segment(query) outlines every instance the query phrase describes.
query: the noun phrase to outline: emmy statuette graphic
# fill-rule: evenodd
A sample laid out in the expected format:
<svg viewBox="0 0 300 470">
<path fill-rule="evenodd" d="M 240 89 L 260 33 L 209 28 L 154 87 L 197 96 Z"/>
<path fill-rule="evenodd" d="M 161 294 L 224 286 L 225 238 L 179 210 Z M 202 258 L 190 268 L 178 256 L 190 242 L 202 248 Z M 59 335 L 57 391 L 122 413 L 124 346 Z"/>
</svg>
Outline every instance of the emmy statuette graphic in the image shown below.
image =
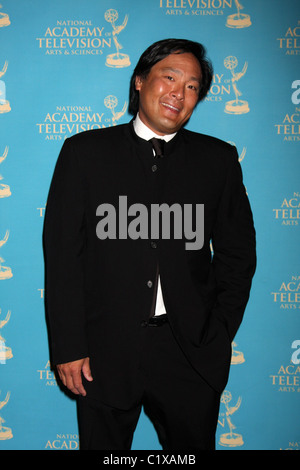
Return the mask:
<svg viewBox="0 0 300 470">
<path fill-rule="evenodd" d="M 0 113 L 6 113 L 10 111 L 11 111 L 11 109 L 10 104 L 8 100 L 6 100 L 6 89 L 5 82 L 1 80 L 0 81 Z M 6 73 L 8 65 L 8 62 L 6 61 L 3 67 L 2 71 L 0 71 L 0 79 Z"/>
<path fill-rule="evenodd" d="M 225 405 L 226 409 L 226 419 L 229 427 L 230 433 L 225 433 L 221 435 L 219 440 L 219 444 L 224 447 L 238 447 L 244 444 L 242 435 L 232 432 L 236 427 L 231 421 L 231 416 L 240 408 L 241 402 L 241 398 L 240 396 L 235 406 L 229 407 L 228 405 L 232 399 L 232 396 L 230 392 L 225 390 L 221 397 L 221 403 Z"/>
<path fill-rule="evenodd" d="M 240 13 L 240 12 L 244 7 L 240 4 L 238 0 L 234 0 L 237 8 L 237 13 L 235 14 L 229 15 L 227 18 L 226 26 L 230 28 L 234 28 L 239 29 L 251 26 L 251 22 L 250 15 Z"/>
<path fill-rule="evenodd" d="M 235 342 L 232 342 L 232 351 L 231 364 L 241 364 L 245 362 L 245 358 L 243 352 L 239 351 L 238 351 L 234 349 L 237 345 Z"/>
<path fill-rule="evenodd" d="M 0 415 L 0 440 L 5 440 L 10 439 L 13 437 L 12 430 L 8 427 L 2 426 L 2 425 L 5 421 Z M 7 392 L 7 394 L 4 400 L 2 401 L 0 401 L 0 410 L 8 403 L 10 396 L 10 392 Z M 1 390 L 0 392 L 1 394 Z"/>
<path fill-rule="evenodd" d="M 0 184 L 0 198 L 3 198 L 8 197 L 11 195 L 11 191 L 9 185 L 5 184 Z M 8 147 L 6 147 L 2 156 L 0 156 L 0 164 L 5 160 L 8 154 Z M 4 179 L 3 178 L 1 174 L 0 175 L 0 180 Z"/>
<path fill-rule="evenodd" d="M 110 9 L 105 12 L 105 20 L 111 24 L 113 29 L 112 35 L 113 33 L 113 40 L 115 44 L 117 51 L 116 53 L 108 55 L 106 59 L 106 64 L 108 67 L 117 68 L 127 67 L 131 65 L 130 59 L 128 55 L 120 52 L 123 47 L 118 41 L 117 37 L 120 32 L 126 27 L 128 20 L 128 15 L 126 15 L 122 25 L 117 26 L 115 23 L 118 18 L 118 13 L 115 9 Z"/>
<path fill-rule="evenodd" d="M 5 339 L 0 335 L 0 364 L 5 364 L 7 359 L 11 359 L 13 356 L 11 348 L 5 346 Z M 11 314 L 10 310 L 8 312 L 5 319 L 4 320 L 0 320 L 0 331 L 9 321 Z M 0 310 L 0 316 L 1 314 L 1 308 Z"/>
<path fill-rule="evenodd" d="M 0 280 L 2 280 L 9 279 L 13 277 L 12 271 L 10 267 L 1 265 L 1 264 L 4 260 L 4 259 L 0 257 Z M 0 248 L 7 242 L 9 235 L 9 231 L 6 231 L 6 232 L 5 236 L 3 240 L 0 240 Z"/>
<path fill-rule="evenodd" d="M 229 56 L 225 58 L 224 63 L 225 67 L 231 71 L 232 76 L 231 81 L 234 91 L 236 99 L 227 102 L 225 106 L 225 112 L 229 114 L 244 114 L 250 112 L 249 106 L 247 101 L 241 100 L 239 98 L 242 94 L 238 89 L 236 83 L 244 76 L 246 72 L 248 67 L 248 63 L 246 61 L 241 72 L 237 73 L 236 74 L 235 70 L 238 64 L 237 58 L 233 56 Z"/>
</svg>

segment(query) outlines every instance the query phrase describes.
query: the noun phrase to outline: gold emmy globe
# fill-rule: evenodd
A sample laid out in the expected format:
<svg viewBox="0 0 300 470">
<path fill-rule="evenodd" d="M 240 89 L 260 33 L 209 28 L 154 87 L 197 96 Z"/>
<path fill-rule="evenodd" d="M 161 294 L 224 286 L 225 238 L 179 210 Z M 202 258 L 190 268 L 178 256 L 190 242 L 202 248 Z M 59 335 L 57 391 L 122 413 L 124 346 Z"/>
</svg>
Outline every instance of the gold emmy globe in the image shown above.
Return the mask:
<svg viewBox="0 0 300 470">
<path fill-rule="evenodd" d="M 115 9 L 110 9 L 105 12 L 104 18 L 107 22 L 111 23 L 113 30 L 112 35 L 113 33 L 113 40 L 115 44 L 117 51 L 116 53 L 108 55 L 106 59 L 106 66 L 116 68 L 128 67 L 131 63 L 128 55 L 120 52 L 123 47 L 118 41 L 117 36 L 126 26 L 128 21 L 128 15 L 126 15 L 123 24 L 119 25 L 120 26 L 114 25 L 118 18 L 118 13 Z"/>
<path fill-rule="evenodd" d="M 104 100 L 104 104 L 107 108 L 111 110 L 113 116 L 112 119 L 114 125 L 116 125 L 116 122 L 125 114 L 127 107 L 127 102 L 125 101 L 124 105 L 121 111 L 116 112 L 115 109 L 118 104 L 118 100 L 116 96 L 112 95 L 108 95 Z"/>
</svg>

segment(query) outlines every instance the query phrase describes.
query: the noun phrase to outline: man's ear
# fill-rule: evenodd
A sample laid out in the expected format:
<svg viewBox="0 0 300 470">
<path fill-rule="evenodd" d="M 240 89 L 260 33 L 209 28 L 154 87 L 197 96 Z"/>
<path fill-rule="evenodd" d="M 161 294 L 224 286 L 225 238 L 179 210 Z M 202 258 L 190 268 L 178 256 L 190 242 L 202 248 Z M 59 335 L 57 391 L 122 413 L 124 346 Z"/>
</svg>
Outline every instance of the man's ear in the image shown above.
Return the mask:
<svg viewBox="0 0 300 470">
<path fill-rule="evenodd" d="M 142 78 L 140 76 L 136 76 L 135 81 L 135 88 L 138 92 L 140 90 L 143 82 Z"/>
</svg>

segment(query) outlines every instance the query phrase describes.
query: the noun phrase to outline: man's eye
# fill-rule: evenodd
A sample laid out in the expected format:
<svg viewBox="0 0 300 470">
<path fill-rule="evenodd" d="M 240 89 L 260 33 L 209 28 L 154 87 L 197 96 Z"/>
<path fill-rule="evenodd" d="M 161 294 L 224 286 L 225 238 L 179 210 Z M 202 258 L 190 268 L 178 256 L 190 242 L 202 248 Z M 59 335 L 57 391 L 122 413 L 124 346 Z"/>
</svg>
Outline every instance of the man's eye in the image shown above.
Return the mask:
<svg viewBox="0 0 300 470">
<path fill-rule="evenodd" d="M 173 80 L 173 77 L 171 76 L 167 76 L 165 77 L 169 80 Z"/>
</svg>

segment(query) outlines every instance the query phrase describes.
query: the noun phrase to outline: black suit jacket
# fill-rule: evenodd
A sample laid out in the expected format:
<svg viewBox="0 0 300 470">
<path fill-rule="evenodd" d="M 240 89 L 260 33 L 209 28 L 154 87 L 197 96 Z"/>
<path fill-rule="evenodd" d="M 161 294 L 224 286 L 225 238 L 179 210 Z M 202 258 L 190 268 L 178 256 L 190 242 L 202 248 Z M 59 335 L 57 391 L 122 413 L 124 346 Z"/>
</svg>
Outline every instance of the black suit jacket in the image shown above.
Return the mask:
<svg viewBox="0 0 300 470">
<path fill-rule="evenodd" d="M 119 406 L 125 406 L 133 399 L 135 378 L 139 362 L 139 346 L 141 323 L 148 318 L 153 297 L 153 288 L 149 287 L 149 280 L 154 281 L 158 264 L 164 301 L 172 330 L 180 346 L 191 364 L 212 387 L 221 393 L 227 383 L 231 354 L 231 343 L 240 325 L 248 299 L 256 262 L 255 249 L 255 233 L 251 210 L 242 180 L 242 174 L 235 147 L 220 140 L 183 129 L 166 145 L 162 171 L 152 172 L 153 156 L 150 144 L 136 135 L 132 123 L 105 129 L 84 132 L 66 140 L 57 161 L 46 207 L 44 230 L 44 240 L 46 275 L 46 309 L 48 321 L 52 364 L 58 364 L 89 356 L 95 382 L 86 384 L 90 395 Z M 150 239 L 99 239 L 96 234 L 96 226 L 100 219 L 95 212 L 101 203 L 110 203 L 117 209 L 120 195 L 126 195 L 128 207 L 137 202 L 149 208 L 151 204 L 158 201 L 169 204 L 204 204 L 204 246 L 199 250 L 186 250 L 185 239 L 159 239 L 155 249 Z M 164 172 L 160 195 L 155 189 L 156 180 Z"/>
</svg>

